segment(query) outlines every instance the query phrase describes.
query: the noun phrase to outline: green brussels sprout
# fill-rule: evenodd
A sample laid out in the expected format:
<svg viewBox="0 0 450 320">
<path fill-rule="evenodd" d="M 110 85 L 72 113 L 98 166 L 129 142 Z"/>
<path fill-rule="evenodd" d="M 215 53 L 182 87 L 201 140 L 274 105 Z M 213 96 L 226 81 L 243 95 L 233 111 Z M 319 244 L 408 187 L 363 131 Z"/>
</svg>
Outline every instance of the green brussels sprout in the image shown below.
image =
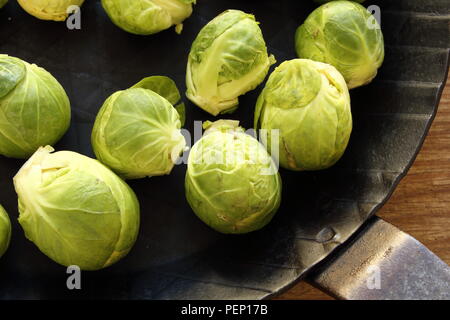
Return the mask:
<svg viewBox="0 0 450 320">
<path fill-rule="evenodd" d="M 186 199 L 195 213 L 200 219 L 212 228 L 222 233 L 231 234 L 247 233 L 260 229 L 269 223 L 278 209 L 281 199 L 281 179 L 276 166 L 273 160 L 262 145 L 254 138 L 243 131 L 238 121 L 220 120 L 213 123 L 205 122 L 206 133 L 193 147 L 189 156 L 185 183 Z"/>
<path fill-rule="evenodd" d="M 125 256 L 133 246 L 137 237 L 139 226 L 139 203 L 131 188 L 109 169 L 97 161 L 77 153 L 68 151 L 53 152 L 53 148 L 48 146 L 41 148 L 27 161 L 14 178 L 14 184 L 19 200 L 19 222 L 25 232 L 25 236 L 37 246 L 43 253 L 56 262 L 65 266 L 77 265 L 83 270 L 97 270 L 110 266 Z"/>
<path fill-rule="evenodd" d="M 18 2 L 22 8 L 30 14 L 37 18 L 42 20 L 65 21 L 68 16 L 68 8 L 74 5 L 79 7 L 83 4 L 84 0 L 18 0 Z"/>
<path fill-rule="evenodd" d="M 0 0 L 0 8 L 2 8 L 8 1 L 9 0 Z"/>
<path fill-rule="evenodd" d="M 65 91 L 55 78 L 44 69 L 8 55 L 0 54 L 0 154 L 8 157 L 19 158 L 27 158 L 41 146 L 54 144 L 62 137 L 69 127 L 71 114 L 70 103 Z"/>
<path fill-rule="evenodd" d="M 256 88 L 265 78 L 271 65 L 275 63 L 275 59 L 272 55 L 268 56 L 266 45 L 262 33 L 254 16 L 238 10 L 228 10 L 215 18 L 202 29 L 193 43 L 188 60 L 186 80 L 187 86 L 187 97 L 198 106 L 213 115 L 221 113 L 230 113 L 238 107 L 238 97 Z"/>
<path fill-rule="evenodd" d="M 8 248 L 11 236 L 11 224 L 8 216 L 6 212 L 2 206 L 0 204 L 0 257 L 2 257 Z"/>
<path fill-rule="evenodd" d="M 345 81 L 341 74 L 331 65 L 304 59 L 294 59 L 283 63 L 271 74 L 264 89 L 258 99 L 255 112 L 255 129 L 279 130 L 279 141 L 276 147 L 279 152 L 279 162 L 282 167 L 296 171 L 325 169 L 336 163 L 342 156 L 347 146 L 352 129 L 352 119 L 349 92 Z M 262 140 L 269 150 L 274 150 L 270 134 L 267 140 Z"/>
<path fill-rule="evenodd" d="M 333 1 L 343 1 L 341 0 L 314 0 L 314 2 L 321 4 L 322 4 Z M 366 0 L 348 0 L 351 1 L 359 3 L 362 3 Z"/>
<path fill-rule="evenodd" d="M 186 146 L 186 141 L 180 130 L 182 124 L 177 110 L 172 106 L 180 101 L 180 95 L 174 82 L 166 77 L 157 76 L 146 78 L 131 88 L 123 91 L 118 91 L 107 99 L 96 118 L 92 134 L 92 143 L 97 159 L 115 171 L 124 178 L 132 179 L 169 174 Z"/>
<path fill-rule="evenodd" d="M 127 32 L 139 35 L 147 35 L 154 34 L 174 26 L 177 33 L 181 33 L 183 27 L 182 22 L 192 14 L 193 9 L 191 4 L 195 4 L 196 0 L 102 0 L 103 7 L 114 24 Z"/>
<path fill-rule="evenodd" d="M 365 85 L 371 82 L 377 74 L 378 68 L 382 65 L 384 58 L 384 44 L 383 35 L 377 20 L 362 6 L 352 1 L 332 1 L 316 9 L 297 30 L 295 37 L 297 54 L 301 58 L 310 59 L 330 64 L 337 68 L 343 75 L 350 89 Z"/>
</svg>

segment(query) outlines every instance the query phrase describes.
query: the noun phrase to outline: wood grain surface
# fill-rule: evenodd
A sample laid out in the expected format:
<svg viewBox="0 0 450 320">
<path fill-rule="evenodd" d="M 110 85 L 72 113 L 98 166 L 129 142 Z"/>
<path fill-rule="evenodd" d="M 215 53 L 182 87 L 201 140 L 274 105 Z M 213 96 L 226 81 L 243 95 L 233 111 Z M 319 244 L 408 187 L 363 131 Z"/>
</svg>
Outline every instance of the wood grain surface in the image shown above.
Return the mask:
<svg viewBox="0 0 450 320">
<path fill-rule="evenodd" d="M 430 131 L 420 152 L 408 174 L 400 183 L 388 203 L 376 214 L 411 235 L 421 242 L 448 264 L 450 264 L 450 76 L 442 96 L 437 115 L 433 123 Z M 304 300 L 319 299 L 333 299 L 305 282 L 302 282 L 280 296 L 276 299 L 300 299 Z"/>
</svg>

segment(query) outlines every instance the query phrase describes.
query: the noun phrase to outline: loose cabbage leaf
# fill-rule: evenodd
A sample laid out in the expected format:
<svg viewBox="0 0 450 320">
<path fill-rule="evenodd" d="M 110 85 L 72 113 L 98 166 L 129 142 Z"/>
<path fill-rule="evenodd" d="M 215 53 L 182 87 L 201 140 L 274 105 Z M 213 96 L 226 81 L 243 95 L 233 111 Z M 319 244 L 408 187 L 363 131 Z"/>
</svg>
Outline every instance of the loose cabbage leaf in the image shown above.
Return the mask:
<svg viewBox="0 0 450 320">
<path fill-rule="evenodd" d="M 178 113 L 180 118 L 181 126 L 182 128 L 185 124 L 186 118 L 186 114 L 185 105 L 184 103 L 179 103 L 175 108 Z"/>
<path fill-rule="evenodd" d="M 181 98 L 179 91 L 174 81 L 168 77 L 164 76 L 152 76 L 143 79 L 131 88 L 142 88 L 151 90 L 168 100 L 174 106 L 180 102 Z"/>
</svg>

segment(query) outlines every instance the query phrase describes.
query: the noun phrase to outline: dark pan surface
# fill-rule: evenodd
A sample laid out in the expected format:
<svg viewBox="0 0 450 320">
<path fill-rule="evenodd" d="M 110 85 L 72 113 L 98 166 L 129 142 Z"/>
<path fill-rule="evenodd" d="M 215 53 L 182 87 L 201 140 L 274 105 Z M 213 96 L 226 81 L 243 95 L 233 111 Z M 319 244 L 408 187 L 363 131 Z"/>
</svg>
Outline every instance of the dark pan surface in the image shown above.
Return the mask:
<svg viewBox="0 0 450 320">
<path fill-rule="evenodd" d="M 416 156 L 434 116 L 448 68 L 449 46 L 448 20 L 450 9 L 448 0 L 365 1 L 367 5 L 376 3 L 381 7 L 382 26 L 386 40 L 386 60 L 376 81 L 370 85 L 351 92 L 354 118 L 354 130 L 348 150 L 343 158 L 334 168 L 320 172 L 305 173 L 281 172 L 284 186 L 283 202 L 279 212 L 271 224 L 261 231 L 241 236 L 225 236 L 212 231 L 191 212 L 184 195 L 185 165 L 177 166 L 170 176 L 139 180 L 130 182 L 139 197 L 142 207 L 142 224 L 138 242 L 128 257 L 107 270 L 82 273 L 82 290 L 74 292 L 66 289 L 66 269 L 52 262 L 27 240 L 16 220 L 18 214 L 12 178 L 24 162 L 0 157 L 0 200 L 13 219 L 13 235 L 10 249 L 0 261 L 0 298 L 48 298 L 221 299 L 254 299 L 268 297 L 291 285 L 352 235 L 387 199 Z M 293 38 L 295 29 L 315 6 L 312 1 L 212 0 L 199 0 L 192 17 L 187 21 L 181 37 L 171 30 L 147 37 L 130 35 L 115 27 L 104 14 L 99 1 L 87 0 L 82 10 L 82 30 L 69 32 L 64 23 L 43 22 L 28 15 L 13 1 L 0 11 L 0 52 L 16 56 L 44 67 L 59 79 L 70 97 L 73 110 L 72 126 L 65 138 L 56 146 L 58 150 L 68 149 L 92 156 L 90 134 L 95 115 L 105 99 L 116 90 L 127 88 L 148 75 L 166 75 L 172 77 L 183 92 L 185 67 L 191 43 L 202 26 L 225 9 L 234 8 L 254 13 L 259 21 L 270 50 L 281 64 L 283 60 L 295 58 Z M 258 89 L 241 98 L 241 108 L 229 118 L 239 119 L 244 127 L 251 127 Z M 214 119 L 188 102 L 186 127 L 193 133 L 193 121 Z"/>
</svg>

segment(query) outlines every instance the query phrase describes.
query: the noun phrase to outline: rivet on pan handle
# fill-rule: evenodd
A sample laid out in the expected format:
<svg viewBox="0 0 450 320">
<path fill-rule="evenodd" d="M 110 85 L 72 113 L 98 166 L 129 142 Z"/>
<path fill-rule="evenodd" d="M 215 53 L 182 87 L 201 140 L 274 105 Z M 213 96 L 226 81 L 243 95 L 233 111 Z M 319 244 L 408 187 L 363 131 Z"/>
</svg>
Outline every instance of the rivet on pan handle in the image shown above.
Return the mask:
<svg viewBox="0 0 450 320">
<path fill-rule="evenodd" d="M 418 299 L 423 300 L 450 299 L 450 267 L 418 241 L 380 218 L 374 217 L 346 249 L 339 252 L 334 259 L 323 264 L 309 279 L 314 285 L 334 296 L 341 299 L 357 300 L 362 299 Z"/>
</svg>

